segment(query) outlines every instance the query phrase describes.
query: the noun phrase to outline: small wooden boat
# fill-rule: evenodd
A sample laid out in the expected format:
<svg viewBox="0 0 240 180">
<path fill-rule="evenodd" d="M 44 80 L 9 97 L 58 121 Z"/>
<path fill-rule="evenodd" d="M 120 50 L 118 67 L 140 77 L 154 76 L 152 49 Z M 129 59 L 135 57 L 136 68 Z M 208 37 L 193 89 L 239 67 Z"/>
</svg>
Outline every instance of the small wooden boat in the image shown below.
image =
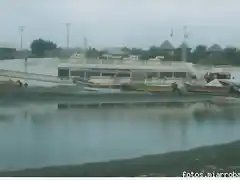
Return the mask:
<svg viewBox="0 0 240 180">
<path fill-rule="evenodd" d="M 11 80 L 5 80 L 3 81 L 4 80 L 0 81 L 0 95 L 5 95 L 9 93 L 12 94 L 10 93 L 15 92 L 22 89 L 27 87 L 28 85 L 19 80 L 15 81 Z"/>
<path fill-rule="evenodd" d="M 229 84 L 225 84 L 219 80 L 218 79 L 214 79 L 214 80 L 204 85 L 193 84 L 185 83 L 184 82 L 187 91 L 190 92 L 198 93 L 202 93 L 219 94 L 229 94 L 231 92 L 232 86 Z"/>
<path fill-rule="evenodd" d="M 180 92 L 180 90 L 178 87 L 177 83 L 161 84 L 153 83 L 155 84 L 147 84 L 143 82 L 141 83 L 136 83 L 130 82 L 124 83 L 118 82 L 110 79 L 106 79 L 88 80 L 76 79 L 73 81 L 77 84 L 82 85 L 84 86 L 84 90 L 89 91 L 104 91 L 104 93 L 107 89 L 110 92 L 114 91 L 112 90 L 119 91 L 137 91 L 153 93 L 168 92 Z"/>
<path fill-rule="evenodd" d="M 160 92 L 158 93 L 163 92 L 172 92 L 177 91 L 175 92 L 180 92 L 180 89 L 179 89 L 177 84 L 176 83 L 163 85 L 152 85 L 141 83 L 142 84 L 138 83 L 130 83 L 128 84 L 122 84 L 121 86 L 121 90 L 126 91 L 137 91 L 152 92 L 156 92 L 154 93 Z"/>
<path fill-rule="evenodd" d="M 17 80 L 16 82 L 10 79 L 11 80 L 4 81 L 0 81 L 0 87 L 1 89 L 6 88 L 14 88 L 17 87 L 15 88 L 22 87 L 26 87 L 29 85 L 26 83 L 21 82 L 23 81 Z"/>
<path fill-rule="evenodd" d="M 155 92 L 167 92 L 172 91 L 171 85 L 163 85 L 159 86 L 155 85 L 137 84 L 122 84 L 121 87 L 122 90 L 131 91 L 140 91 Z"/>
<path fill-rule="evenodd" d="M 104 82 L 105 81 L 96 81 L 86 80 L 78 78 L 79 79 L 75 78 L 73 81 L 75 84 L 84 86 L 85 87 L 90 89 L 93 88 L 91 89 L 97 88 L 95 89 L 99 88 L 112 89 L 120 89 L 121 85 L 119 83 L 115 83 L 113 82 L 109 83 L 108 81 Z"/>
<path fill-rule="evenodd" d="M 84 87 L 84 90 L 87 91 L 101 92 L 106 93 L 110 93 L 121 92 L 121 90 L 119 89 L 103 88 L 101 88 L 97 87 L 99 88 L 89 87 Z"/>
</svg>

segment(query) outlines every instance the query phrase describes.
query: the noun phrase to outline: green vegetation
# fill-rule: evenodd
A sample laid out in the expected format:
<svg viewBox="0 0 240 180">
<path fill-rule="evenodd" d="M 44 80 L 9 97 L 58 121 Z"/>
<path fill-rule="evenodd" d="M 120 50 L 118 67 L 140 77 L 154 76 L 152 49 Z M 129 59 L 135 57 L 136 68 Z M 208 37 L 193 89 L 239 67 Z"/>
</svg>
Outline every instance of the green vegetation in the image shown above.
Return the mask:
<svg viewBox="0 0 240 180">
<path fill-rule="evenodd" d="M 204 51 L 204 49 L 200 50 L 203 52 L 198 52 L 196 54 L 194 50 L 191 57 L 190 55 L 190 61 L 193 61 L 193 63 L 195 58 L 196 62 L 197 63 L 202 64 L 206 64 L 223 65 L 240 65 L 240 51 L 235 48 L 226 48 L 222 51 L 220 52 L 212 52 L 214 53 Z"/>
<path fill-rule="evenodd" d="M 45 50 L 46 51 L 53 50 L 57 48 L 57 45 L 54 43 L 50 41 L 48 41 L 41 39 L 36 39 L 38 40 L 34 40 L 31 44 L 31 48 L 32 54 L 36 55 L 36 57 L 44 57 Z"/>
<path fill-rule="evenodd" d="M 198 64 L 203 64 L 210 65 L 208 64 L 217 65 L 240 65 L 240 52 L 238 49 L 234 48 L 226 48 L 220 51 L 216 51 L 214 52 L 208 51 L 207 47 L 203 45 L 199 45 L 194 49 L 187 48 L 186 53 L 187 51 L 187 61 L 190 62 Z M 123 46 L 122 51 L 128 54 L 137 55 L 143 60 L 147 60 L 151 58 L 153 58 L 157 56 L 164 56 L 166 61 L 181 61 L 182 59 L 182 49 L 180 48 L 175 49 L 171 51 L 162 50 L 161 48 L 156 46 L 151 46 L 148 50 L 144 50 L 135 48 L 130 48 L 124 47 Z M 88 57 L 97 57 L 101 56 L 104 52 L 98 51 L 94 48 L 91 48 L 87 50 Z"/>
<path fill-rule="evenodd" d="M 97 49 L 89 47 L 86 53 L 86 57 L 90 58 L 94 58 L 102 56 L 102 55 L 107 52 L 102 51 L 98 51 Z"/>
<path fill-rule="evenodd" d="M 184 171 L 188 172 L 209 173 L 215 173 L 215 175 L 219 175 L 217 173 L 223 173 L 231 172 L 240 173 L 239 169 L 240 161 L 239 151 L 240 149 L 240 141 L 232 143 L 205 147 L 203 147 L 187 151 L 175 152 L 165 154 L 145 156 L 143 157 L 133 159 L 94 163 L 90 163 L 83 165 L 62 166 L 56 167 L 51 167 L 39 169 L 26 170 L 13 172 L 0 172 L 0 176 L 21 177 L 29 176 L 38 177 L 99 177 L 131 177 L 144 175 L 151 176 L 183 176 Z"/>
<path fill-rule="evenodd" d="M 240 52 L 237 48 L 229 47 L 224 49 L 210 50 L 204 45 L 198 45 L 195 49 L 187 48 L 186 46 L 187 57 L 187 61 L 197 64 L 214 65 L 233 65 L 237 66 L 240 65 Z M 141 60 L 147 60 L 151 58 L 155 58 L 157 56 L 164 56 L 165 61 L 181 61 L 182 57 L 182 49 L 178 48 L 171 50 L 164 50 L 159 46 L 151 46 L 149 49 L 145 50 L 138 48 L 132 48 L 124 47 L 120 50 L 124 53 L 124 58 L 128 54 L 134 55 L 138 55 Z M 37 39 L 32 42 L 31 47 L 32 53 L 37 57 L 44 57 L 46 56 L 45 52 L 54 52 L 49 56 L 60 56 L 62 51 L 67 51 L 58 47 L 55 43 L 41 39 Z M 89 58 L 93 58 L 100 57 L 108 52 L 104 51 L 100 51 L 95 48 L 90 47 L 87 49 L 86 56 Z"/>
</svg>

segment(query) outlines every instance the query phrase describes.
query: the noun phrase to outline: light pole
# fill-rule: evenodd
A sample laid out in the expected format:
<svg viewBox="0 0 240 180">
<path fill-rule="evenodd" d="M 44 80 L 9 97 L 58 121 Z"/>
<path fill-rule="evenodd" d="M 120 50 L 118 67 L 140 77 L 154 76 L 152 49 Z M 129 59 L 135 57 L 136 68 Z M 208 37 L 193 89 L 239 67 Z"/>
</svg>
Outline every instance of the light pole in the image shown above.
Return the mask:
<svg viewBox="0 0 240 180">
<path fill-rule="evenodd" d="M 86 62 L 88 50 L 88 41 L 86 37 L 84 37 L 84 54 L 85 64 Z"/>
<path fill-rule="evenodd" d="M 86 54 L 88 50 L 88 41 L 86 37 L 84 37 L 84 47 L 85 57 L 86 55 Z"/>
<path fill-rule="evenodd" d="M 69 48 L 70 34 L 70 27 L 71 23 L 66 23 L 65 26 L 66 24 L 67 35 L 66 39 L 67 37 L 67 48 Z"/>
<path fill-rule="evenodd" d="M 88 41 L 86 37 L 84 37 L 84 51 L 86 52 L 88 48 Z"/>
<path fill-rule="evenodd" d="M 185 62 L 187 61 L 187 45 L 186 41 L 188 37 L 187 28 L 188 27 L 184 26 L 184 38 L 182 46 L 182 61 Z"/>
<path fill-rule="evenodd" d="M 25 27 L 23 26 L 19 26 L 20 36 L 20 46 L 21 50 L 23 46 L 23 34 Z"/>
</svg>

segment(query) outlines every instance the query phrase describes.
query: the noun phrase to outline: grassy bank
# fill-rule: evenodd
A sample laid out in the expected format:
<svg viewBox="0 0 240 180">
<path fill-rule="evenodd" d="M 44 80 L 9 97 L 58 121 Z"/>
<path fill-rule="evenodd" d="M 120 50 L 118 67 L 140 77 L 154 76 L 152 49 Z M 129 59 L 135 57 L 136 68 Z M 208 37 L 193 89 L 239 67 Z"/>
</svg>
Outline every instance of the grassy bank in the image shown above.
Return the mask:
<svg viewBox="0 0 240 180">
<path fill-rule="evenodd" d="M 182 176 L 182 171 L 191 172 L 214 172 L 240 172 L 240 157 L 239 153 L 240 147 L 240 141 L 232 143 L 198 148 L 187 151 L 167 153 L 167 154 L 156 155 L 146 156 L 134 159 L 114 161 L 97 163 L 91 163 L 83 165 L 69 166 L 51 167 L 39 169 L 32 169 L 20 171 L 12 172 L 1 172 L 0 176 L 39 176 L 37 177 L 46 176 L 66 176 L 64 177 L 73 176 L 80 176 L 84 177 L 91 176 L 137 176 L 145 175 L 152 176 Z"/>
</svg>

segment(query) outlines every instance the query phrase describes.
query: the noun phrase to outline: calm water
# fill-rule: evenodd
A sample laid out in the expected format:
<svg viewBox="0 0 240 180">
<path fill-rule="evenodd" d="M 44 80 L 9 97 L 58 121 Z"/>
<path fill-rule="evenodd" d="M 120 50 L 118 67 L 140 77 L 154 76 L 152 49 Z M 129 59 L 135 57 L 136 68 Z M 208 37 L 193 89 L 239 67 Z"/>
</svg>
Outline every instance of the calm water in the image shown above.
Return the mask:
<svg viewBox="0 0 240 180">
<path fill-rule="evenodd" d="M 230 113 L 224 117 L 221 113 L 223 109 L 216 107 L 211 107 L 212 113 L 204 113 L 205 110 L 203 105 L 199 104 L 183 107 L 142 107 L 98 108 L 58 109 L 57 104 L 47 105 L 49 104 L 10 104 L 1 106 L 0 123 L 0 170 L 34 168 L 55 165 L 81 164 L 86 162 L 107 161 L 112 159 L 116 159 L 136 157 L 149 154 L 154 154 L 184 149 L 211 144 L 217 144 L 225 142 L 229 142 L 240 139 L 240 120 L 236 111 Z M 205 117 L 197 117 L 197 111 L 202 110 Z"/>
<path fill-rule="evenodd" d="M 209 108 L 201 104 L 186 105 L 170 107 L 163 106 L 151 107 L 124 107 L 102 108 L 89 108 L 59 109 L 60 106 L 56 103 L 48 104 L 38 102 L 31 104 L 4 104 L 0 102 L 0 170 L 7 170 L 31 168 L 46 167 L 44 166 L 79 164 L 89 162 L 106 161 L 114 159 L 129 158 L 136 157 L 144 155 L 161 153 L 192 148 L 205 145 L 218 144 L 234 141 L 240 139 L 240 116 L 239 107 L 222 107 L 212 106 Z M 51 74 L 56 76 L 58 60 L 30 60 L 28 70 L 30 72 Z M 14 61 L 0 62 L 0 66 L 5 69 L 24 70 L 23 60 Z"/>
</svg>

